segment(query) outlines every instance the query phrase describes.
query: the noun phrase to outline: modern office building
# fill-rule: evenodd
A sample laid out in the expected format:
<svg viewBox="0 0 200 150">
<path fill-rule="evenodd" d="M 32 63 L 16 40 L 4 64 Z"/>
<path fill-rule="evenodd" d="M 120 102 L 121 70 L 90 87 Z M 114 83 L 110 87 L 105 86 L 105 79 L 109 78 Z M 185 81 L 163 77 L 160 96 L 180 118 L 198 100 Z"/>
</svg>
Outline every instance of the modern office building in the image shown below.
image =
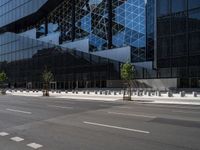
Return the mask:
<svg viewBox="0 0 200 150">
<path fill-rule="evenodd" d="M 6 72 L 8 76 L 10 86 L 19 87 L 42 88 L 42 82 L 41 75 L 45 67 L 51 70 L 55 77 L 55 82 L 51 83 L 52 88 L 64 89 L 79 88 L 110 87 L 119 87 L 123 85 L 120 79 L 120 64 L 127 61 L 131 61 L 136 66 L 136 77 L 138 80 L 134 86 L 141 87 L 156 88 L 199 87 L 200 68 L 200 36 L 199 32 L 200 10 L 200 4 L 199 0 L 55 0 L 0 0 L 0 70 Z"/>
</svg>

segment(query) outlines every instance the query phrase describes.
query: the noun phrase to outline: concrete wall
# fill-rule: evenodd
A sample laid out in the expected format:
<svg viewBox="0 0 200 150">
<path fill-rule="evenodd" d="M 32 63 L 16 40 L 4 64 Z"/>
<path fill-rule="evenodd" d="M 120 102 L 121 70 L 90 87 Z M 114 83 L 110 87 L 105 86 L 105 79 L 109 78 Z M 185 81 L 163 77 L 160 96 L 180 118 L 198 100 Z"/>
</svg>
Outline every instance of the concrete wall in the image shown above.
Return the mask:
<svg viewBox="0 0 200 150">
<path fill-rule="evenodd" d="M 156 89 L 161 90 L 166 90 L 174 88 L 177 88 L 177 80 L 176 78 L 173 78 L 169 79 L 146 79 L 136 80 L 133 85 L 133 88 L 148 88 L 158 90 Z M 123 81 L 117 80 L 109 80 L 111 81 L 107 81 L 107 87 L 110 88 L 123 88 L 124 86 Z"/>
<path fill-rule="evenodd" d="M 146 86 L 154 89 L 164 90 L 166 89 L 177 88 L 177 78 L 172 78 L 168 79 L 142 79 L 137 81 L 141 83 L 139 84 L 146 85 L 148 85 Z"/>
</svg>

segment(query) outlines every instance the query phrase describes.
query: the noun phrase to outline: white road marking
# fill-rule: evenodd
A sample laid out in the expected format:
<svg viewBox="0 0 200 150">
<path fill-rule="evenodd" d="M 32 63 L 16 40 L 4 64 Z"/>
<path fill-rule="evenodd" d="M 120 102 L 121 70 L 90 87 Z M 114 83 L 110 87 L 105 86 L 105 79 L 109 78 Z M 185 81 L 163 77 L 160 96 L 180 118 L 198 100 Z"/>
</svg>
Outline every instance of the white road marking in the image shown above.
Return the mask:
<svg viewBox="0 0 200 150">
<path fill-rule="evenodd" d="M 124 106 L 119 106 L 116 108 L 128 109 L 134 109 L 132 107 Z"/>
<path fill-rule="evenodd" d="M 5 132 L 0 132 L 0 136 L 3 136 L 1 137 L 6 136 L 10 134 Z"/>
<path fill-rule="evenodd" d="M 33 113 L 25 111 L 12 109 L 7 108 L 6 110 L 9 111 L 21 113 L 27 114 L 31 114 Z"/>
<path fill-rule="evenodd" d="M 43 147 L 42 145 L 35 143 L 29 143 L 31 144 L 27 144 L 27 146 L 33 148 L 33 149 L 37 149 Z"/>
<path fill-rule="evenodd" d="M 10 138 L 10 139 L 16 142 L 20 142 L 25 140 L 24 139 L 19 137 L 14 137 Z"/>
<path fill-rule="evenodd" d="M 180 110 L 175 110 L 171 112 L 178 113 L 200 113 L 200 112 L 188 111 L 186 111 L 182 110 L 184 111 Z"/>
<path fill-rule="evenodd" d="M 127 128 L 116 126 L 109 125 L 97 123 L 90 122 L 84 121 L 83 123 L 91 125 L 104 127 L 117 129 L 121 130 L 125 130 L 128 131 L 141 133 L 148 134 L 151 132 L 147 131 L 139 130 L 135 129 Z"/>
<path fill-rule="evenodd" d="M 48 105 L 49 107 L 53 107 L 65 109 L 74 109 L 74 107 L 68 107 L 62 106 L 52 105 Z"/>
<path fill-rule="evenodd" d="M 153 119 L 157 117 L 156 116 L 144 115 L 135 114 L 125 113 L 111 112 L 107 112 L 110 114 L 120 115 L 129 116 L 138 117 L 151 118 Z"/>
</svg>

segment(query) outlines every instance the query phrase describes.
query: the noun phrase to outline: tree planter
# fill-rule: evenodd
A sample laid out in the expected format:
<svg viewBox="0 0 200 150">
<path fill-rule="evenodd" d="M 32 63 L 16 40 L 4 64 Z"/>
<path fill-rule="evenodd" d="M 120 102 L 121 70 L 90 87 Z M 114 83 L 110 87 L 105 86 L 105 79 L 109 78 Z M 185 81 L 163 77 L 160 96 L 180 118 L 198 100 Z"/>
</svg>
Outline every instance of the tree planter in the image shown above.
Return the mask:
<svg viewBox="0 0 200 150">
<path fill-rule="evenodd" d="M 47 90 L 43 91 L 43 96 L 49 97 L 50 96 L 49 91 L 45 91 Z"/>
<path fill-rule="evenodd" d="M 123 100 L 126 101 L 132 101 L 132 98 L 129 96 L 123 96 Z"/>
<path fill-rule="evenodd" d="M 123 100 L 126 101 L 132 101 L 132 97 L 131 96 L 130 91 L 128 92 L 125 90 L 124 89 L 123 96 Z"/>
</svg>

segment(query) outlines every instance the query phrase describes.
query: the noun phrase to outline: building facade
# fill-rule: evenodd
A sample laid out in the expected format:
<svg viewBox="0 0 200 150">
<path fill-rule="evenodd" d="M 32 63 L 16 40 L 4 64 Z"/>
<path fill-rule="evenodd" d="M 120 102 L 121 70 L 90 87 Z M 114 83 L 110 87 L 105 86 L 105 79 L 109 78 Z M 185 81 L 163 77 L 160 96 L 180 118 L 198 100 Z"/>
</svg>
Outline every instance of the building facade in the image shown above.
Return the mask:
<svg viewBox="0 0 200 150">
<path fill-rule="evenodd" d="M 4 71 L 8 74 L 10 86 L 19 87 L 23 87 L 42 88 L 41 74 L 45 67 L 49 68 L 55 76 L 55 82 L 50 83 L 52 86 L 60 89 L 77 88 L 104 87 L 120 87 L 120 64 L 127 61 L 131 61 L 136 66 L 136 77 L 139 81 L 136 87 L 160 88 L 177 88 L 200 87 L 199 76 L 200 78 L 200 64 L 199 60 L 200 50 L 199 22 L 200 16 L 200 4 L 199 0 L 55 0 L 22 0 L 18 1 L 12 0 L 2 0 L 0 3 L 0 70 Z"/>
<path fill-rule="evenodd" d="M 157 3 L 157 51 L 156 49 L 157 55 L 157 68 L 159 68 L 158 77 L 177 78 L 178 87 L 185 88 L 189 87 L 194 88 L 200 87 L 199 79 L 200 75 L 200 25 L 200 1 L 196 0 L 158 0 Z"/>
</svg>

